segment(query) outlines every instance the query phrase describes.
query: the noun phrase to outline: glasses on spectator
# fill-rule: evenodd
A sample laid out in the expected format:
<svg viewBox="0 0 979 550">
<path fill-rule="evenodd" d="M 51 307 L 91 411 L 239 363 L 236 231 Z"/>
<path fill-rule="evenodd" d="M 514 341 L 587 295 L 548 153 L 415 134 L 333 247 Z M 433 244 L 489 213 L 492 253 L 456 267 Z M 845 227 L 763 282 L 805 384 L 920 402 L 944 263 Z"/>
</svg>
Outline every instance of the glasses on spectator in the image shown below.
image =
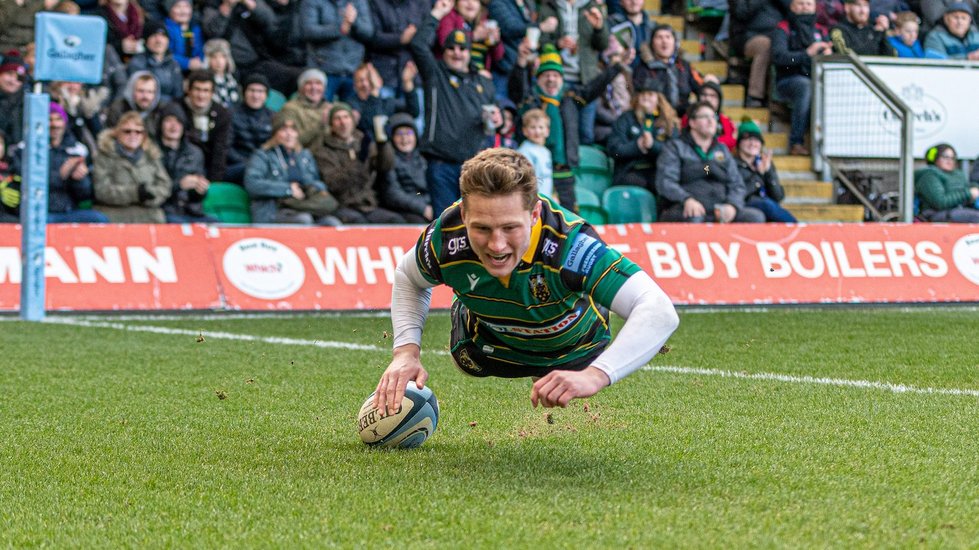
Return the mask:
<svg viewBox="0 0 979 550">
<path fill-rule="evenodd" d="M 141 135 L 145 132 L 144 131 L 143 129 L 124 129 L 120 132 L 125 135 Z"/>
<path fill-rule="evenodd" d="M 953 160 L 957 159 L 955 153 L 944 153 L 939 156 L 939 158 Z"/>
<path fill-rule="evenodd" d="M 714 114 L 704 113 L 702 114 L 698 114 L 691 117 L 689 118 L 693 120 L 702 119 L 709 119 L 714 118 Z"/>
</svg>

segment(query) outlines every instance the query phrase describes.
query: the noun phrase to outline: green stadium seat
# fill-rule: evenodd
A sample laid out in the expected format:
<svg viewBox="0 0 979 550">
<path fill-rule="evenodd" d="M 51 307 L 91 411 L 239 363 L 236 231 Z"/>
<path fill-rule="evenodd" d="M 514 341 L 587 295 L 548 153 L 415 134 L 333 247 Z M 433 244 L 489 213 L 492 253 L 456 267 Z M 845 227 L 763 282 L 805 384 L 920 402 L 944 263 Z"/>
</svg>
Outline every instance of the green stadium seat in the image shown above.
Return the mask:
<svg viewBox="0 0 979 550">
<path fill-rule="evenodd" d="M 270 88 L 268 91 L 268 95 L 265 106 L 274 112 L 279 112 L 288 99 L 279 91 Z"/>
<path fill-rule="evenodd" d="M 602 204 L 600 195 L 592 190 L 586 187 L 575 185 L 575 191 L 576 201 L 579 206 L 584 205 L 601 207 Z"/>
<path fill-rule="evenodd" d="M 656 221 L 656 200 L 654 195 L 649 191 L 641 187 L 624 185 L 622 186 L 614 186 L 606 190 L 603 195 L 603 205 L 608 215 L 608 223 L 647 223 Z"/>
<path fill-rule="evenodd" d="M 612 169 L 612 164 L 609 158 L 603 150 L 595 146 L 583 145 L 579 147 L 579 164 L 577 171 L 583 173 L 611 173 Z"/>
<path fill-rule="evenodd" d="M 211 182 L 202 206 L 205 213 L 216 218 L 222 223 L 243 224 L 251 223 L 250 198 L 244 188 L 236 184 L 224 182 Z"/>
<path fill-rule="evenodd" d="M 608 216 L 604 209 L 600 206 L 586 205 L 579 204 L 579 215 L 589 223 L 592 225 L 604 225 L 608 223 Z"/>
<path fill-rule="evenodd" d="M 602 173 L 582 172 L 575 174 L 575 189 L 583 188 L 591 191 L 600 197 L 606 190 L 612 186 L 612 178 L 610 173 Z"/>
</svg>

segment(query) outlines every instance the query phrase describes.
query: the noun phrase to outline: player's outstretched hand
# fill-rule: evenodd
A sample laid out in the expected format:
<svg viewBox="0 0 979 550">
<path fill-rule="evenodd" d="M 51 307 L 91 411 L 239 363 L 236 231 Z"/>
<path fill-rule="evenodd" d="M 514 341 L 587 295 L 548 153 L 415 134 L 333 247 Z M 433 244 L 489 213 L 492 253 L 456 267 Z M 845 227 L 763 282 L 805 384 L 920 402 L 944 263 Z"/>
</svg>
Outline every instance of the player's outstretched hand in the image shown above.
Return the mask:
<svg viewBox="0 0 979 550">
<path fill-rule="evenodd" d="M 531 401 L 535 409 L 539 404 L 545 407 L 566 407 L 572 399 L 592 396 L 611 383 L 608 376 L 599 369 L 591 366 L 581 371 L 565 371 L 559 370 L 553 371 L 536 381 L 531 389 Z"/>
<path fill-rule="evenodd" d="M 381 377 L 376 389 L 374 400 L 374 405 L 383 415 L 394 414 L 402 402 L 408 381 L 414 380 L 419 388 L 423 388 L 429 374 L 422 366 L 420 360 L 420 349 L 417 345 L 409 344 L 395 349 L 392 361 Z"/>
</svg>

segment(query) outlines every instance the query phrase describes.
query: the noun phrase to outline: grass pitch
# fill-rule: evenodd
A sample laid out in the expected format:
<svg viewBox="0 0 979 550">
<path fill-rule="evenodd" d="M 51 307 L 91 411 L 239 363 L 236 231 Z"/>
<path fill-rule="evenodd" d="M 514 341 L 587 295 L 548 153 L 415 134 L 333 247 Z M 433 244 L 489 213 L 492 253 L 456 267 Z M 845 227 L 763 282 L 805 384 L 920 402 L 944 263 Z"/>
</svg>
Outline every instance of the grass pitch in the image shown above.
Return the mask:
<svg viewBox="0 0 979 550">
<path fill-rule="evenodd" d="M 231 317 L 134 319 L 107 317 L 85 319 L 88 326 L 5 322 L 0 364 L 0 546 L 111 547 L 525 547 L 610 548 L 768 546 L 789 547 L 978 546 L 979 538 L 979 366 L 975 309 L 845 309 L 748 312 L 681 313 L 681 328 L 651 365 L 674 370 L 642 370 L 593 398 L 551 412 L 529 407 L 529 380 L 472 379 L 458 372 L 445 353 L 449 320 L 443 313 L 430 316 L 423 359 L 443 412 L 435 436 L 417 451 L 374 451 L 361 444 L 355 430 L 355 414 L 389 360 L 390 320 L 382 316 Z M 888 383 L 902 387 L 860 385 L 859 381 Z"/>
</svg>

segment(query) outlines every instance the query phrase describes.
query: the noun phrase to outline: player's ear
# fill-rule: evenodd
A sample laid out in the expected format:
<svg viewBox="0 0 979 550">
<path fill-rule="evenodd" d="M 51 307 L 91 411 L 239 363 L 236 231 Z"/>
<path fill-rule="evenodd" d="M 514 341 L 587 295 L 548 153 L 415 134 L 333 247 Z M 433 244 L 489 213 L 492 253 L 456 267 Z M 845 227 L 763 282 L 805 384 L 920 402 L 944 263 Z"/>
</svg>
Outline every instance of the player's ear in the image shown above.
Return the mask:
<svg viewBox="0 0 979 550">
<path fill-rule="evenodd" d="M 539 219 L 540 219 L 542 207 L 542 202 L 538 199 L 535 204 L 531 212 L 532 220 L 532 225 L 536 224 Z"/>
</svg>

